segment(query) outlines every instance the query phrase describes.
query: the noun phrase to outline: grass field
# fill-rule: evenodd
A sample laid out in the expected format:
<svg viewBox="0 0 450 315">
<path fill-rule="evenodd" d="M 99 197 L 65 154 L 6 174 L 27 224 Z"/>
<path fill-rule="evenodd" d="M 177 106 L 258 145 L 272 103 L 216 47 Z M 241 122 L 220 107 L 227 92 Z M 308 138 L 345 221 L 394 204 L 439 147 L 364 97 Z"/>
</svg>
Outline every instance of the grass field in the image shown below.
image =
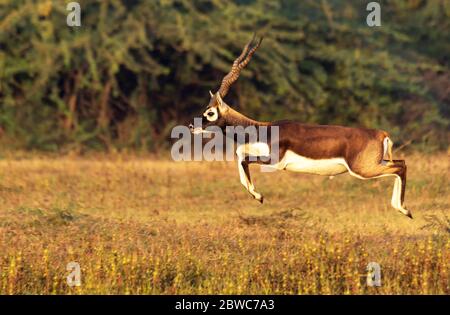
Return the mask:
<svg viewBox="0 0 450 315">
<path fill-rule="evenodd" d="M 406 204 L 412 211 L 415 220 L 409 219 L 390 207 L 393 180 L 388 178 L 362 181 L 345 174 L 332 179 L 286 172 L 260 173 L 257 165 L 251 168 L 257 190 L 265 195 L 265 205 L 255 202 L 240 184 L 236 166 L 225 162 L 177 163 L 146 158 L 116 156 L 89 158 L 66 157 L 56 158 L 3 158 L 0 163 L 0 294 L 321 294 L 450 294 L 450 198 L 449 157 L 445 154 L 426 156 L 415 154 L 406 157 L 409 171 Z M 71 287 L 66 284 L 66 265 L 73 260 L 81 265 L 81 287 Z M 369 287 L 366 283 L 366 266 L 370 261 L 381 264 L 381 287 Z"/>
</svg>

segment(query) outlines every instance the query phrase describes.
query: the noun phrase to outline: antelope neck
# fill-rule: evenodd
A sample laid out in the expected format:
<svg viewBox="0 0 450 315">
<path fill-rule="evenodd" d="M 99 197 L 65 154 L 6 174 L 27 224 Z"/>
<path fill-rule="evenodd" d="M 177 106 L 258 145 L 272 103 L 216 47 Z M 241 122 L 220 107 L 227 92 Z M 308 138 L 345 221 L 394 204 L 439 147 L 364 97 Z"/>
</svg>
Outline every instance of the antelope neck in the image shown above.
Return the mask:
<svg viewBox="0 0 450 315">
<path fill-rule="evenodd" d="M 254 120 L 242 114 L 231 108 L 229 108 L 226 117 L 226 124 L 230 126 L 241 126 L 245 127 L 250 126 L 267 126 L 271 124 L 267 122 L 262 122 Z"/>
</svg>

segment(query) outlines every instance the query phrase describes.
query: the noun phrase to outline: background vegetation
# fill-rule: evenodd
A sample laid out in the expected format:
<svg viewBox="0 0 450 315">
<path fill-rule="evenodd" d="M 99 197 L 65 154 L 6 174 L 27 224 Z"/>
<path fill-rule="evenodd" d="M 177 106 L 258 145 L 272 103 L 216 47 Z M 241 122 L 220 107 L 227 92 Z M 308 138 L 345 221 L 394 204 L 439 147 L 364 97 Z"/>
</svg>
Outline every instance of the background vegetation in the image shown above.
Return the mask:
<svg viewBox="0 0 450 315">
<path fill-rule="evenodd" d="M 198 293 L 325 294 L 450 294 L 450 241 L 449 154 L 407 152 L 408 176 L 406 204 L 416 218 L 412 221 L 391 208 L 392 178 L 361 182 L 344 174 L 333 179 L 280 172 L 268 174 L 254 172 L 255 185 L 267 197 L 264 206 L 254 201 L 241 185 L 234 165 L 227 163 L 177 163 L 160 159 L 139 158 L 138 151 L 166 152 L 170 142 L 169 135 L 173 126 L 190 122 L 204 107 L 209 99 L 208 90 L 216 90 L 235 57 L 256 30 L 267 37 L 259 51 L 225 100 L 254 119 L 269 120 L 288 118 L 305 122 L 375 127 L 388 130 L 397 144 L 431 152 L 449 148 L 450 109 L 450 0 L 412 0 L 382 1 L 382 27 L 369 28 L 366 23 L 366 1 L 308 0 L 81 0 L 82 28 L 66 26 L 66 0 L 0 0 L 0 294 L 150 294 Z M 81 263 L 81 286 L 73 289 L 66 284 L 66 264 L 72 261 Z M 378 262 L 382 269 L 382 287 L 374 288 L 366 286 L 367 263 Z M 26 150 L 53 151 L 57 154 L 30 153 Z M 82 155 L 85 151 L 106 151 Z"/>
<path fill-rule="evenodd" d="M 267 37 L 263 45 L 226 101 L 254 118 L 271 120 L 289 118 L 305 122 L 353 125 L 386 128 L 398 144 L 412 143 L 425 150 L 447 149 L 449 141 L 450 93 L 450 2 L 445 0 L 414 0 L 380 1 L 382 9 L 382 27 L 371 28 L 366 25 L 366 1 L 306 0 L 267 1 L 263 0 L 151 0 L 81 0 L 82 28 L 66 26 L 66 1 L 32 0 L 0 0 L 0 134 L 2 146 L 14 148 L 80 152 L 85 149 L 112 150 L 125 148 L 151 150 L 167 147 L 172 126 L 186 122 L 199 113 L 208 100 L 208 90 L 216 90 L 232 61 L 255 30 Z"/>
</svg>

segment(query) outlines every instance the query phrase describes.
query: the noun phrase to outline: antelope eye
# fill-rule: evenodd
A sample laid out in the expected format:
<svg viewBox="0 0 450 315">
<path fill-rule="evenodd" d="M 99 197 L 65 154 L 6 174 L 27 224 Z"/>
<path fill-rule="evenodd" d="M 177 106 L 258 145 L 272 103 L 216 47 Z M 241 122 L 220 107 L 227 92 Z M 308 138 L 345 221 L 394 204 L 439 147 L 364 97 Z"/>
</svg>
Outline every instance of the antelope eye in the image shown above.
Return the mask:
<svg viewBox="0 0 450 315">
<path fill-rule="evenodd" d="M 214 116 L 214 112 L 209 112 L 207 115 L 211 117 Z"/>
</svg>

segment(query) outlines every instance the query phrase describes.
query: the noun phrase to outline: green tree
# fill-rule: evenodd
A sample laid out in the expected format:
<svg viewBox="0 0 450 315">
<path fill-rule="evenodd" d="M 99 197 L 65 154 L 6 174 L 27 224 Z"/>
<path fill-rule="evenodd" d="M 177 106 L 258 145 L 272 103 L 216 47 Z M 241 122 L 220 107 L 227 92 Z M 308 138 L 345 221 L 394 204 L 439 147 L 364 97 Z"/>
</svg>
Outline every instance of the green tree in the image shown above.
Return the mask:
<svg viewBox="0 0 450 315">
<path fill-rule="evenodd" d="M 65 1 L 0 0 L 0 132 L 3 144 L 27 149 L 65 150 L 129 148 L 155 150 L 168 145 L 171 126 L 186 123 L 202 110 L 208 100 L 208 90 L 215 90 L 234 59 L 255 30 L 266 36 L 264 43 L 227 98 L 227 102 L 255 118 L 270 120 L 287 118 L 312 123 L 355 125 L 387 129 L 400 144 L 412 141 L 426 148 L 447 148 L 449 139 L 450 69 L 449 27 L 450 5 L 446 0 L 420 0 L 380 1 L 382 8 L 382 27 L 370 28 L 365 23 L 367 1 L 308 0 L 304 1 L 287 0 L 275 2 L 259 0 L 160 0 L 156 1 L 132 0 L 80 0 L 82 11 L 82 28 L 67 27 Z"/>
</svg>

